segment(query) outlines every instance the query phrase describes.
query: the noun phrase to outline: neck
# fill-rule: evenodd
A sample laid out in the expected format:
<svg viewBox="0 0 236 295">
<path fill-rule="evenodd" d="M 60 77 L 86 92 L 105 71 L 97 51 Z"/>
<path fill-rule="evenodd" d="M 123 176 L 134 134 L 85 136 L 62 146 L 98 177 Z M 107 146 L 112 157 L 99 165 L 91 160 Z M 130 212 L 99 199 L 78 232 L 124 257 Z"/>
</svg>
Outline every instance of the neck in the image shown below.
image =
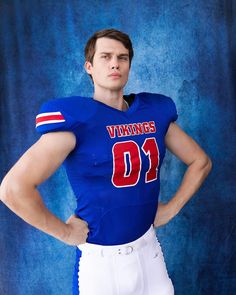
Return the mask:
<svg viewBox="0 0 236 295">
<path fill-rule="evenodd" d="M 99 91 L 97 89 L 94 93 L 93 97 L 94 99 L 110 106 L 119 110 L 125 110 L 128 108 L 123 98 L 123 89 L 122 89 L 118 91 L 107 90 Z"/>
</svg>

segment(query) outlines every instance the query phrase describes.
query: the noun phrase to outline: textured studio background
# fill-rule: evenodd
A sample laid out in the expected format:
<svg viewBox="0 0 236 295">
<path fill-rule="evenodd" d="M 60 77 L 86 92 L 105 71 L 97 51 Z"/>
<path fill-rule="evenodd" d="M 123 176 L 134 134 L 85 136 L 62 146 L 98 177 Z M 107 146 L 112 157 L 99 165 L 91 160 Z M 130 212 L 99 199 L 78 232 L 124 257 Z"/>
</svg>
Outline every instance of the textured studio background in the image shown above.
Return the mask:
<svg viewBox="0 0 236 295">
<path fill-rule="evenodd" d="M 49 98 L 74 95 L 91 96 L 93 92 L 92 83 L 83 68 L 83 48 L 90 35 L 100 29 L 113 27 L 124 31 L 129 34 L 133 42 L 135 53 L 129 81 L 124 93 L 145 91 L 160 93 L 171 96 L 176 103 L 179 115 L 178 123 L 188 133 L 206 150 L 213 162 L 213 169 L 203 186 L 195 196 L 169 224 L 157 230 L 164 252 L 169 273 L 175 286 L 176 295 L 236 295 L 236 242 L 235 219 L 236 208 L 235 193 L 235 110 L 236 104 L 235 79 L 235 22 L 236 2 L 228 0 L 201 0 L 111 1 L 1 0 L 0 5 L 0 52 L 1 56 L 0 73 L 1 77 L 0 126 L 0 180 L 15 162 L 39 137 L 34 128 L 35 116 L 41 104 Z M 25 223 L 0 202 L 0 295 L 71 295 L 72 277 L 75 253 L 74 249 L 34 229 Z M 49 180 L 40 187 L 45 202 L 50 209 L 61 218 L 65 220 L 73 211 L 75 202 L 66 178 L 64 168 L 60 168 Z M 171 198 L 179 184 L 186 167 L 168 153 L 162 172 L 162 183 L 161 200 L 166 201 Z"/>
</svg>

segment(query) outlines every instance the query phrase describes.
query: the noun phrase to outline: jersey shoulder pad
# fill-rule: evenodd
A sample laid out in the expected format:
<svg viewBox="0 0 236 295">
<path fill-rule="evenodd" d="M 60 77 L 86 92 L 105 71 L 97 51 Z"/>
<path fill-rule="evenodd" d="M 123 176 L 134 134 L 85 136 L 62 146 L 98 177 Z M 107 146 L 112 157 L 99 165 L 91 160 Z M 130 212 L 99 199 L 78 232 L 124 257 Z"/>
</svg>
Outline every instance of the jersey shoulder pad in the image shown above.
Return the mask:
<svg viewBox="0 0 236 295">
<path fill-rule="evenodd" d="M 149 102 L 153 107 L 157 107 L 162 110 L 163 115 L 165 115 L 169 122 L 173 122 L 177 120 L 178 116 L 176 105 L 172 98 L 169 97 L 162 94 L 152 93 L 147 92 L 143 92 L 139 94 L 145 100 Z"/>
<path fill-rule="evenodd" d="M 42 105 L 38 114 L 36 117 L 36 130 L 42 134 L 50 132 L 59 131 L 73 131 L 75 125 L 79 124 L 79 122 L 73 115 L 74 106 L 74 102 L 72 97 L 67 97 L 65 98 L 60 98 L 52 99 L 46 102 Z"/>
</svg>

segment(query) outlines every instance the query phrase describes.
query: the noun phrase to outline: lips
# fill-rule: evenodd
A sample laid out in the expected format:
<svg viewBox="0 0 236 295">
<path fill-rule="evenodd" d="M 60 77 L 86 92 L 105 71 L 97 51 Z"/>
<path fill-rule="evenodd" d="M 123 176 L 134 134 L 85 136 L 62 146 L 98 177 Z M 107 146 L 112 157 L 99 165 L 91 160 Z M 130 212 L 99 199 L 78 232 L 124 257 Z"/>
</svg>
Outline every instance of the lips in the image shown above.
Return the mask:
<svg viewBox="0 0 236 295">
<path fill-rule="evenodd" d="M 108 76 L 110 77 L 120 77 L 122 76 L 118 73 L 113 73 Z"/>
</svg>

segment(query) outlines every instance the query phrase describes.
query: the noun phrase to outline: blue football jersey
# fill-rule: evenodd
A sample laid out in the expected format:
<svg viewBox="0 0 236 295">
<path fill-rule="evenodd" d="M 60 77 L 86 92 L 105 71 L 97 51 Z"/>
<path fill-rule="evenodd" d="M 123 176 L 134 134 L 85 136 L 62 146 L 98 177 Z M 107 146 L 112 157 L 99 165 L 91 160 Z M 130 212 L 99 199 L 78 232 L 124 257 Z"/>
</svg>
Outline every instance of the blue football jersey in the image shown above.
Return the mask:
<svg viewBox="0 0 236 295">
<path fill-rule="evenodd" d="M 76 145 L 73 151 L 69 154 L 64 163 L 68 177 L 77 201 L 76 215 L 87 222 L 90 230 L 87 242 L 105 245 L 113 245 L 131 242 L 144 234 L 153 223 L 157 209 L 160 186 L 160 170 L 165 154 L 165 144 L 164 139 L 170 123 L 175 121 L 178 117 L 175 105 L 172 99 L 163 95 L 143 92 L 144 93 L 132 94 L 126 97 L 133 96 L 133 100 L 129 108 L 125 111 L 120 111 L 90 97 L 83 97 L 77 96 L 53 99 L 44 104 L 36 118 L 36 128 L 41 134 L 58 131 L 68 131 L 73 132 L 76 138 Z"/>
</svg>

